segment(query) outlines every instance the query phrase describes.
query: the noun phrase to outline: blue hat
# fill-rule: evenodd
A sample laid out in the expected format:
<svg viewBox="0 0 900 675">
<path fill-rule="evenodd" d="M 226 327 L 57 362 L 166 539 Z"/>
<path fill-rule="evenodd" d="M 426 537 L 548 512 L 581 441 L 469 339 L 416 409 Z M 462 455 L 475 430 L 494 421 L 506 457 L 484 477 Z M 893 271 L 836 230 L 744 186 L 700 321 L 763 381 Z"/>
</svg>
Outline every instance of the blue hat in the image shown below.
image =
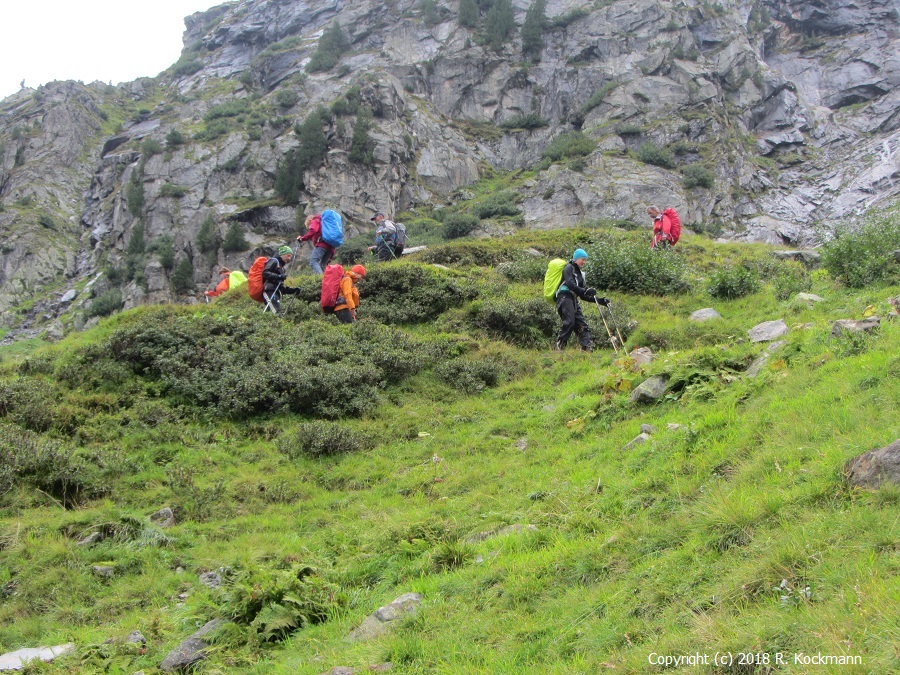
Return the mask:
<svg viewBox="0 0 900 675">
<path fill-rule="evenodd" d="M 587 259 L 588 255 L 586 251 L 580 248 L 575 250 L 572 259 L 575 260 L 582 258 Z"/>
</svg>

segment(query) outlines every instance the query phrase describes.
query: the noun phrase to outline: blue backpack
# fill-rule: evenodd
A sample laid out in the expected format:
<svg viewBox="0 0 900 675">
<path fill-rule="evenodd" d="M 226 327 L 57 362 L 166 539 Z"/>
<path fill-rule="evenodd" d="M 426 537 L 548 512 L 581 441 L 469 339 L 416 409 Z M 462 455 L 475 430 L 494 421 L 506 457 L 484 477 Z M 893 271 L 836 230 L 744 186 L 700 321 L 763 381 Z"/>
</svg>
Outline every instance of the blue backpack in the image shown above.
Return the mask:
<svg viewBox="0 0 900 675">
<path fill-rule="evenodd" d="M 343 241 L 343 224 L 341 215 L 335 211 L 330 209 L 322 212 L 321 217 L 321 237 L 324 242 L 334 247 L 338 247 L 342 245 Z"/>
</svg>

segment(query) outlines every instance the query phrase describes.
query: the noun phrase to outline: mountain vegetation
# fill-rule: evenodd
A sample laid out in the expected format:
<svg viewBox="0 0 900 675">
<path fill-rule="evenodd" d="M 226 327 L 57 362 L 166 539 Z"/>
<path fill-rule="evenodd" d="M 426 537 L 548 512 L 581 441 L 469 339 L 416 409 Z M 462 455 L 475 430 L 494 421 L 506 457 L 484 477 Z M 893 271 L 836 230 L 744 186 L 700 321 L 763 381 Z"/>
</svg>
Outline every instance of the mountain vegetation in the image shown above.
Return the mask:
<svg viewBox="0 0 900 675">
<path fill-rule="evenodd" d="M 869 244 L 870 230 L 847 231 L 822 253 L 826 267 L 806 266 L 763 244 L 718 243 L 686 233 L 674 251 L 649 252 L 646 234 L 596 223 L 591 228 L 521 232 L 509 237 L 445 242 L 401 261 L 368 264 L 359 323 L 346 327 L 319 312 L 317 278 L 293 267 L 284 317 L 265 314 L 238 288 L 206 306 L 162 305 L 131 309 L 53 344 L 18 343 L 0 349 L 0 650 L 72 642 L 75 652 L 31 669 L 44 674 L 170 670 L 173 649 L 203 626 L 196 672 L 318 673 L 392 663 L 392 672 L 663 672 L 662 655 L 730 653 L 744 665 L 698 667 L 699 672 L 798 672 L 794 654 L 861 658 L 841 672 L 896 671 L 899 485 L 860 490 L 844 476 L 848 459 L 900 437 L 900 320 L 890 320 L 891 300 L 900 296 L 900 267 Z M 576 245 L 588 250 L 587 282 L 612 299 L 611 314 L 584 304 L 596 347 L 594 353 L 548 351 L 559 319 L 539 294 L 548 259 L 569 255 Z M 833 321 L 874 315 L 882 318 L 875 330 L 832 335 Z M 747 339 L 756 324 L 783 319 L 786 332 L 776 343 Z M 666 385 L 655 401 L 636 394 L 655 377 Z M 897 209 L 873 215 L 868 227 L 895 221 Z M 689 315 L 708 306 L 719 318 L 698 322 Z"/>
</svg>

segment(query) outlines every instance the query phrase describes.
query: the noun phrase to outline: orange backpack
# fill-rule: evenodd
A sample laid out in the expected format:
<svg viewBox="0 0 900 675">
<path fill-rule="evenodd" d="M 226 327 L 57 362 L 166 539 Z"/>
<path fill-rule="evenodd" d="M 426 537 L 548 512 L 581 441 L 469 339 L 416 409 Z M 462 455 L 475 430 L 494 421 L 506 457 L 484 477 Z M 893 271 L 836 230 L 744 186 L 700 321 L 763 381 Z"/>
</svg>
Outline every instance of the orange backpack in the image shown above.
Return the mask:
<svg viewBox="0 0 900 675">
<path fill-rule="evenodd" d="M 251 298 L 256 301 L 261 303 L 264 301 L 263 294 L 264 285 L 262 276 L 263 270 L 269 258 L 266 256 L 260 256 L 253 263 L 248 273 L 248 291 Z"/>
</svg>

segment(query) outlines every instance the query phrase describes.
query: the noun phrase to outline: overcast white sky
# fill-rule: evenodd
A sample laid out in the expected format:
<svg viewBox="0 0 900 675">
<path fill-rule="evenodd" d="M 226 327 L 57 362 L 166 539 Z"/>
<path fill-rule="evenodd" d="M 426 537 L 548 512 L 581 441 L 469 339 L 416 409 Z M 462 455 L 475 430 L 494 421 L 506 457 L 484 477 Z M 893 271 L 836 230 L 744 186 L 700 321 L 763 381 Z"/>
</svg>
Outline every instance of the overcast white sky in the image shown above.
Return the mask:
<svg viewBox="0 0 900 675">
<path fill-rule="evenodd" d="M 181 53 L 185 16 L 221 4 L 225 0 L 0 0 L 0 100 L 18 91 L 22 80 L 31 88 L 53 80 L 78 80 L 87 83 L 97 80 L 115 84 L 145 76 L 155 76 L 175 62 Z"/>
</svg>

